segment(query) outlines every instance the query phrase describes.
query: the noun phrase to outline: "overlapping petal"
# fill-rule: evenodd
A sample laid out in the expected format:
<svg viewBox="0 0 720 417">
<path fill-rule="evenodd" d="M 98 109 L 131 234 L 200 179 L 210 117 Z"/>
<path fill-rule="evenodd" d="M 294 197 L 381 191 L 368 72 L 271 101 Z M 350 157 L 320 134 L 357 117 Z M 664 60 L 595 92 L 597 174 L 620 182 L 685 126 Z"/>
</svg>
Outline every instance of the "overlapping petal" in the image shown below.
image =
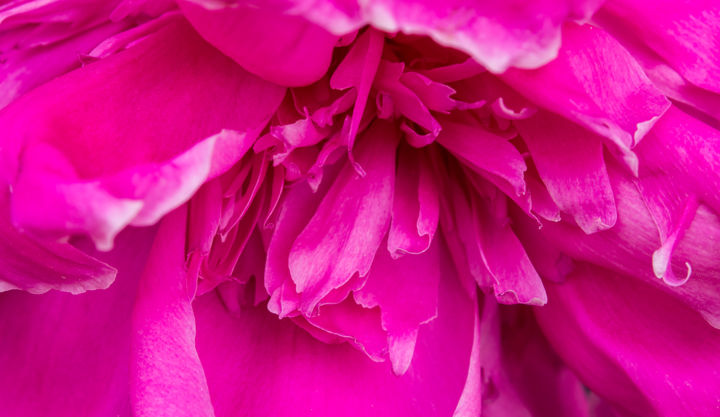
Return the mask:
<svg viewBox="0 0 720 417">
<path fill-rule="evenodd" d="M 186 200 L 205 180 L 223 172 L 239 159 L 279 104 L 284 90 L 250 75 L 205 43 L 181 19 L 173 19 L 128 49 L 49 82 L 6 107 L 0 115 L 5 132 L 2 141 L 3 179 L 12 186 L 11 209 L 15 221 L 24 227 L 55 236 L 86 232 L 102 247 L 111 248 L 113 236 L 128 224 L 149 225 Z M 161 118 L 155 114 L 158 108 L 164 109 Z M 181 93 L 175 88 L 178 84 L 186 87 Z"/>
</svg>

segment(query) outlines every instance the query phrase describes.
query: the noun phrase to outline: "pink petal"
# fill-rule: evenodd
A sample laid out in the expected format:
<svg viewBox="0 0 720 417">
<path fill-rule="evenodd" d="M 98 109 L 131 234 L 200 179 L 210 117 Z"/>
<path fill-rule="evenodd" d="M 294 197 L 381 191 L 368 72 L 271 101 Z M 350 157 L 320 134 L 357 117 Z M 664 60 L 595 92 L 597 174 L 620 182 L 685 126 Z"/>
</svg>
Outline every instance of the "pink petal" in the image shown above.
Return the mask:
<svg viewBox="0 0 720 417">
<path fill-rule="evenodd" d="M 471 168 L 482 175 L 486 172 L 506 180 L 513 188 L 514 194 L 521 195 L 526 194 L 526 185 L 524 179 L 524 173 L 527 167 L 519 151 L 507 140 L 488 131 L 479 125 L 462 124 L 442 119 L 442 131 L 438 138 L 438 142 L 456 156 L 467 163 Z"/>
<path fill-rule="evenodd" d="M 588 261 L 649 284 L 674 297 L 701 314 L 711 325 L 720 328 L 720 284 L 716 278 L 720 272 L 720 264 L 715 254 L 720 250 L 720 218 L 704 205 L 700 206 L 694 218 L 675 247 L 672 266 L 677 271 L 684 271 L 686 261 L 692 265 L 692 277 L 684 285 L 672 287 L 657 278 L 652 269 L 652 255 L 661 245 L 657 226 L 649 212 L 645 200 L 631 180 L 620 173 L 616 166 L 609 170 L 618 211 L 618 221 L 614 227 L 603 232 L 587 235 L 575 226 L 564 222 L 556 224 L 548 223 L 539 231 L 535 222 L 527 220 L 525 215 L 513 215 L 515 227 L 521 229 L 525 240 L 532 239 L 558 250 L 574 259 Z M 671 187 L 655 188 L 659 201 L 673 202 L 677 197 Z"/>
<path fill-rule="evenodd" d="M 195 319 L 191 305 L 195 290 L 196 271 L 186 271 L 185 245 L 187 217 L 187 208 L 183 206 L 165 217 L 161 223 L 141 279 L 132 319 L 131 360 L 131 400 L 134 416 L 203 416 L 214 417 L 204 373 L 195 348 Z"/>
<path fill-rule="evenodd" d="M 514 3 L 479 3 L 465 0 L 413 2 L 381 0 L 363 1 L 335 1 L 331 0 L 313 1 L 293 0 L 290 7 L 291 12 L 301 14 L 332 32 L 339 34 L 347 33 L 368 23 L 383 31 L 428 35 L 441 45 L 452 47 L 467 53 L 493 72 L 503 72 L 510 66 L 533 68 L 543 65 L 555 57 L 560 43 L 560 29 L 563 22 L 568 20 L 583 21 L 589 18 L 602 2 L 596 1 L 549 1 Z"/>
<path fill-rule="evenodd" d="M 199 39 L 186 23 L 176 18 L 129 49 L 56 79 L 31 92 L 2 111 L 0 121 L 4 130 L 1 174 L 13 184 L 12 213 L 16 222 L 25 227 L 61 236 L 71 233 L 88 233 L 102 248 L 110 248 L 113 235 L 128 224 L 149 225 L 189 198 L 204 181 L 220 174 L 239 159 L 271 116 L 283 96 L 283 89 L 266 83 L 248 74 Z M 163 118 L 156 117 L 157 108 L 163 108 Z M 178 95 L 177 85 L 184 85 L 182 95 Z M 137 66 L 138 60 L 149 64 Z"/>
<path fill-rule="evenodd" d="M 201 297 L 194 303 L 198 326 L 197 346 L 207 376 L 214 407 L 218 417 L 241 415 L 269 415 L 281 417 L 311 414 L 315 416 L 449 416 L 455 410 L 467 379 L 473 340 L 475 301 L 469 297 L 453 276 L 444 276 L 441 281 L 438 311 L 439 318 L 421 328 L 412 364 L 404 376 L 394 376 L 388 364 L 373 362 L 362 353 L 345 344 L 327 344 L 320 342 L 288 321 L 280 320 L 259 308 L 245 308 L 232 315 L 224 309 L 216 295 L 210 294 Z"/>
<path fill-rule="evenodd" d="M 565 117 L 608 139 L 612 150 L 633 172 L 637 173 L 637 159 L 631 150 L 642 138 L 660 116 L 669 108 L 670 104 L 663 94 L 654 87 L 632 56 L 616 41 L 601 29 L 587 25 L 566 24 L 563 30 L 563 45 L 556 60 L 539 69 L 526 71 L 512 70 L 503 75 L 502 79 L 537 104 Z M 606 74 L 613 74 L 612 78 L 607 79 Z"/>
<path fill-rule="evenodd" d="M 587 233 L 592 233 L 612 227 L 617 219 L 615 203 L 603 156 L 602 139 L 569 121 L 547 112 L 542 112 L 532 117 L 515 123 L 530 151 L 534 163 L 550 195 L 561 210 L 570 213 L 581 228 Z"/>
<path fill-rule="evenodd" d="M 395 163 L 395 149 L 398 142 L 397 133 L 393 126 L 377 120 L 366 132 L 356 152 L 358 162 L 367 174 L 361 178 L 350 163 L 346 164 L 310 221 L 294 242 L 289 257 L 289 267 L 292 278 L 301 294 L 301 310 L 309 315 L 320 300 L 332 290 L 343 285 L 357 272 L 361 278 L 368 273 L 376 252 L 390 225 Z"/>
<path fill-rule="evenodd" d="M 449 255 L 442 240 L 438 238 L 427 251 L 419 255 L 406 255 L 393 261 L 388 252 L 380 250 L 376 256 L 365 285 L 354 293 L 354 299 L 367 308 L 379 306 L 382 313 L 382 326 L 387 332 L 390 359 L 396 374 L 402 374 L 406 372 L 411 363 L 420 325 L 429 322 L 438 316 L 438 284 L 440 279 L 453 279 L 452 265 L 448 261 Z"/>
<path fill-rule="evenodd" d="M 114 281 L 117 271 L 112 267 L 90 256 L 69 244 L 48 240 L 37 239 L 30 235 L 18 230 L 11 224 L 8 201 L 8 197 L 4 191 L 0 197 L 0 292 L 15 289 L 27 291 L 35 294 L 44 293 L 52 289 L 78 294 L 88 290 L 106 288 Z"/>
<path fill-rule="evenodd" d="M 606 3 L 603 11 L 622 23 L 626 31 L 630 31 L 660 56 L 686 79 L 695 85 L 720 94 L 720 61 L 715 51 L 720 41 L 720 8 L 716 2 L 706 0 L 700 1 L 675 1 L 665 0 L 654 3 L 652 8 L 624 0 L 614 0 Z"/>
<path fill-rule="evenodd" d="M 249 5 L 239 4 L 218 8 L 208 8 L 200 2 L 191 0 L 184 0 L 179 2 L 184 14 L 202 37 L 248 71 L 264 79 L 280 85 L 295 86 L 308 85 L 320 79 L 327 72 L 338 37 L 332 35 L 324 29 L 299 16 L 286 15 L 267 7 L 259 7 L 255 4 Z"/>
<path fill-rule="evenodd" d="M 543 330 L 565 361 L 577 371 L 589 388 L 624 410 L 640 415 L 681 416 L 711 415 L 716 413 L 719 405 L 717 395 L 720 385 L 718 376 L 720 335 L 694 312 L 661 292 L 626 276 L 611 273 L 600 268 L 583 265 L 563 285 L 548 284 L 549 297 L 552 301 L 546 306 L 535 311 Z"/>
<path fill-rule="evenodd" d="M 438 225 L 439 215 L 439 190 L 428 160 L 424 153 L 418 152 L 407 146 L 401 146 L 399 150 L 398 163 L 394 192 L 391 224 L 388 236 L 388 250 L 393 258 L 397 258 L 406 253 L 421 253 L 428 249 L 430 245 Z"/>
<path fill-rule="evenodd" d="M 131 315 L 138 280 L 155 233 L 155 229 L 129 229 L 118 236 L 114 250 L 107 253 L 94 253 L 89 242 L 80 245 L 92 255 L 118 268 L 118 280 L 109 289 L 76 295 L 51 292 L 41 295 L 32 295 L 14 291 L 0 294 L 0 333 L 3 339 L 0 348 L 0 405 L 4 417 L 41 417 L 50 415 L 60 417 L 93 416 L 130 416 L 128 361 L 130 351 Z"/>
</svg>

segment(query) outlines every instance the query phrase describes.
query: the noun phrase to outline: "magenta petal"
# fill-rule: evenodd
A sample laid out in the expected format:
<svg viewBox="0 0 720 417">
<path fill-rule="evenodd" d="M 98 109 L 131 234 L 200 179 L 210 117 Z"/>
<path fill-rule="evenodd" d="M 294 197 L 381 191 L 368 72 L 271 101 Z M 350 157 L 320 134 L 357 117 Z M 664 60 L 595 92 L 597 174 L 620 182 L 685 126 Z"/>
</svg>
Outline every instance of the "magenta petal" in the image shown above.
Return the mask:
<svg viewBox="0 0 720 417">
<path fill-rule="evenodd" d="M 139 278 L 154 235 L 154 229 L 131 229 L 119 234 L 114 250 L 107 253 L 96 253 L 88 249 L 92 255 L 118 268 L 118 280 L 109 289 L 76 295 L 51 292 L 41 295 L 32 295 L 16 291 L 0 294 L 0 409 L 5 417 L 79 417 L 131 416 L 128 367 L 131 312 Z M 82 247 L 91 248 L 87 241 Z"/>
<path fill-rule="evenodd" d="M 249 5 L 237 4 L 231 6 L 210 9 L 193 0 L 184 0 L 179 2 L 184 14 L 202 37 L 251 73 L 279 85 L 294 86 L 308 85 L 320 79 L 327 71 L 338 37 L 331 34 L 321 27 L 309 22 L 302 17 L 283 14 L 268 8 L 258 7 L 254 4 Z"/>
<path fill-rule="evenodd" d="M 370 415 L 419 417 L 448 416 L 455 410 L 468 377 L 477 301 L 468 296 L 454 276 L 442 276 L 439 293 L 438 318 L 420 329 L 411 366 L 403 376 L 394 375 L 389 364 L 373 362 L 362 353 L 345 344 L 327 344 L 320 342 L 289 321 L 281 320 L 261 308 L 247 308 L 232 314 L 225 310 L 215 293 L 202 296 L 194 303 L 198 329 L 197 346 L 207 376 L 214 407 L 218 417 L 242 415 L 287 417 L 300 415 L 362 417 Z M 479 397 L 464 399 L 470 404 L 479 402 Z"/>
<path fill-rule="evenodd" d="M 544 332 L 560 355 L 575 369 L 588 386 L 620 408 L 638 415 L 676 417 L 717 414 L 720 384 L 718 376 L 720 335 L 694 312 L 661 292 L 626 276 L 618 275 L 596 267 L 582 265 L 563 285 L 548 284 L 548 291 L 551 302 L 535 311 Z"/>
<path fill-rule="evenodd" d="M 395 151 L 398 141 L 397 134 L 392 125 L 377 120 L 366 132 L 356 151 L 357 161 L 366 173 L 361 177 L 350 162 L 345 165 L 310 221 L 294 242 L 289 257 L 289 267 L 292 278 L 302 296 L 301 310 L 309 315 L 320 300 L 332 290 L 341 287 L 356 273 L 363 278 L 368 272 L 376 252 L 389 228 L 394 183 Z"/>
<path fill-rule="evenodd" d="M 524 179 L 524 172 L 528 169 L 520 153 L 509 141 L 488 131 L 480 125 L 470 125 L 457 123 L 446 120 L 442 120 L 442 131 L 437 139 L 440 144 L 462 160 L 466 161 L 473 170 L 483 175 L 487 173 L 501 178 L 508 182 L 513 188 L 514 194 L 523 196 L 526 192 L 526 185 Z"/>
<path fill-rule="evenodd" d="M 655 122 L 669 107 L 670 103 L 660 91 L 656 89 L 630 54 L 615 40 L 601 29 L 587 25 L 566 24 L 563 30 L 563 45 L 556 60 L 537 70 L 511 70 L 502 76 L 503 80 L 534 102 L 579 124 L 608 139 L 612 150 L 633 172 L 637 172 L 637 160 L 631 150 L 642 138 Z M 613 78 L 607 78 L 605 74 L 613 74 Z"/>
<path fill-rule="evenodd" d="M 581 228 L 587 233 L 592 233 L 612 227 L 617 219 L 615 203 L 603 156 L 602 140 L 592 133 L 566 120 L 547 112 L 542 112 L 530 118 L 514 122 L 529 149 L 536 167 L 552 198 L 561 210 L 570 213 Z"/>
<path fill-rule="evenodd" d="M 90 256 L 69 244 L 48 240 L 37 239 L 23 232 L 19 231 L 11 224 L 7 196 L 0 194 L 0 292 L 17 289 L 37 294 L 53 289 L 77 294 L 88 290 L 106 288 L 114 281 L 117 271 L 112 267 Z"/>
<path fill-rule="evenodd" d="M 414 150 L 407 146 L 400 146 L 393 201 L 392 219 L 388 237 L 388 250 L 394 259 L 405 253 L 421 253 L 428 249 L 430 245 L 438 225 L 439 217 L 439 190 L 428 160 L 424 154 Z"/>
<path fill-rule="evenodd" d="M 131 362 L 131 401 L 134 415 L 141 417 L 170 416 L 215 417 L 210 400 L 206 379 L 195 348 L 195 319 L 191 305 L 195 290 L 196 271 L 186 271 L 185 247 L 187 216 L 187 207 L 183 206 L 165 217 L 161 223 L 141 279 L 132 319 Z"/>
<path fill-rule="evenodd" d="M 59 236 L 75 233 L 88 233 L 102 249 L 111 247 L 113 236 L 127 224 L 148 225 L 189 198 L 204 181 L 223 172 L 240 158 L 273 113 L 283 96 L 283 89 L 265 82 L 247 73 L 199 39 L 188 24 L 176 18 L 124 51 L 84 67 L 41 86 L 4 109 L 0 114 L 3 136 L 1 175 L 13 185 L 12 213 L 16 222 L 27 228 Z M 184 93 L 178 94 L 177 85 L 184 85 Z M 163 108 L 163 117 L 157 117 L 157 108 Z M 148 65 L 135 65 L 140 61 Z"/>
<path fill-rule="evenodd" d="M 444 241 L 438 237 L 427 251 L 419 255 L 406 255 L 394 261 L 387 251 L 380 250 L 375 258 L 366 283 L 362 288 L 354 292 L 354 298 L 365 307 L 379 306 L 382 313 L 382 326 L 387 332 L 390 358 L 395 374 L 402 374 L 406 372 L 411 363 L 420 325 L 433 320 L 437 315 L 439 279 L 454 279 L 453 265 L 448 262 L 449 255 L 444 248 Z"/>
<path fill-rule="evenodd" d="M 384 31 L 428 35 L 440 44 L 463 50 L 493 72 L 502 72 L 510 66 L 534 68 L 546 63 L 555 57 L 560 43 L 560 29 L 563 22 L 568 20 L 583 21 L 589 18 L 602 2 L 595 0 L 569 1 L 555 0 L 530 2 L 492 3 L 480 3 L 468 0 L 434 1 L 415 2 L 380 0 L 364 1 L 341 1 L 327 0 L 317 1 L 295 0 L 290 2 L 292 12 L 301 14 L 336 34 L 348 33 L 368 23 Z"/>
<path fill-rule="evenodd" d="M 720 94 L 720 59 L 717 55 L 717 47 L 720 42 L 720 8 L 717 3 L 711 0 L 691 1 L 681 1 L 663 0 L 653 3 L 653 8 L 625 0 L 615 0 L 607 2 L 603 9 L 624 25 L 626 31 L 630 31 L 660 56 L 686 79 L 695 85 Z"/>
</svg>

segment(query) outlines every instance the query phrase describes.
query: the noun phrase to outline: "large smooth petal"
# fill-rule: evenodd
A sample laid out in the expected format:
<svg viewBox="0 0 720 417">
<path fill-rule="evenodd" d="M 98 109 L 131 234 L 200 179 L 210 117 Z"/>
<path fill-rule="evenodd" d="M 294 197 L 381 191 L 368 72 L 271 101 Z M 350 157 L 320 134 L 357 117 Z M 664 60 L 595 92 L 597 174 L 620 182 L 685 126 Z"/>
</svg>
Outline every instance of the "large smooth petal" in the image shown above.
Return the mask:
<svg viewBox="0 0 720 417">
<path fill-rule="evenodd" d="M 184 0 L 179 3 L 184 14 L 202 37 L 251 73 L 280 85 L 293 86 L 308 85 L 320 79 L 327 72 L 338 37 L 300 16 L 292 16 L 268 8 L 236 4 L 228 7 L 216 8 L 206 8 L 200 0 Z"/>
<path fill-rule="evenodd" d="M 131 314 L 138 281 L 155 233 L 154 229 L 129 229 L 119 235 L 114 250 L 107 253 L 94 253 L 89 242 L 80 245 L 94 256 L 119 269 L 118 280 L 109 289 L 76 295 L 51 292 L 41 295 L 33 295 L 17 291 L 0 294 L 0 407 L 3 416 L 12 417 L 82 417 L 131 416 L 128 386 L 128 363 L 130 355 Z"/>
<path fill-rule="evenodd" d="M 218 417 L 241 415 L 271 415 L 280 417 L 304 415 L 323 416 L 450 416 L 456 408 L 468 376 L 473 339 L 477 301 L 467 294 L 456 278 L 444 275 L 440 283 L 438 318 L 420 329 L 412 364 L 403 377 L 394 375 L 388 363 L 375 363 L 347 344 L 326 344 L 317 340 L 288 320 L 279 320 L 263 308 L 244 308 L 232 313 L 226 310 L 217 295 L 210 293 L 199 297 L 194 304 L 198 327 L 197 342 L 198 351 L 207 376 L 214 407 Z M 480 398 L 467 395 L 465 402 L 470 403 Z"/>
<path fill-rule="evenodd" d="M 132 409 L 135 416 L 142 417 L 170 416 L 175 417 L 214 417 L 206 380 L 195 346 L 196 327 L 191 303 L 196 291 L 197 270 L 187 270 L 185 252 L 187 217 L 187 206 L 182 206 L 166 216 L 161 223 L 149 254 L 148 262 L 142 273 L 132 316 L 132 323 L 130 380 Z"/>
<path fill-rule="evenodd" d="M 678 417 L 716 414 L 720 404 L 717 393 L 720 389 L 720 333 L 705 322 L 690 309 L 659 291 L 628 277 L 585 264 L 579 266 L 564 284 L 548 284 L 549 304 L 535 311 L 543 331 L 559 354 L 575 369 L 589 388 L 615 404 L 618 408 L 636 415 Z"/>
<path fill-rule="evenodd" d="M 25 227 L 61 236 L 71 233 L 85 233 L 93 237 L 100 247 L 111 248 L 112 237 L 127 224 L 149 225 L 186 200 L 205 180 L 221 173 L 239 159 L 272 115 L 283 96 L 284 90 L 252 76 L 199 38 L 187 23 L 177 16 L 126 50 L 55 79 L 25 95 L 0 113 L 3 136 L 0 175 L 13 186 L 12 211 L 15 221 Z M 162 118 L 156 114 L 161 107 Z"/>
<path fill-rule="evenodd" d="M 637 157 L 630 151 L 642 138 L 657 120 L 669 108 L 670 103 L 660 91 L 654 87 L 640 66 L 622 46 L 602 29 L 588 25 L 567 24 L 563 29 L 563 45 L 556 59 L 545 66 L 534 70 L 511 70 L 502 75 L 502 79 L 522 94 L 539 105 L 573 121 L 608 139 L 610 148 L 633 172 L 637 172 Z"/>
</svg>

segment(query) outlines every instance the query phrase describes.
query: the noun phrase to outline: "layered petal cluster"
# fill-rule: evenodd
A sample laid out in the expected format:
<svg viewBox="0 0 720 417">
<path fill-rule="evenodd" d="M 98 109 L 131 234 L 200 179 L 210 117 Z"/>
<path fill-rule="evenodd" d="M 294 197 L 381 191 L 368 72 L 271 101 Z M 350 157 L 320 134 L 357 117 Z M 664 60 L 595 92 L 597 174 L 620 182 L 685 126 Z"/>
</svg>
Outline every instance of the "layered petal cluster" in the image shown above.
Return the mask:
<svg viewBox="0 0 720 417">
<path fill-rule="evenodd" d="M 548 0 L 533 2 L 279 0 L 258 3 L 239 0 L 16 1 L 0 5 L 0 306 L 0 407 L 7 416 L 368 416 L 709 416 L 719 412 L 720 263 L 716 262 L 720 179 L 720 66 L 712 48 L 720 42 L 720 16 L 714 2 L 661 2 L 653 9 L 634 1 Z"/>
</svg>

